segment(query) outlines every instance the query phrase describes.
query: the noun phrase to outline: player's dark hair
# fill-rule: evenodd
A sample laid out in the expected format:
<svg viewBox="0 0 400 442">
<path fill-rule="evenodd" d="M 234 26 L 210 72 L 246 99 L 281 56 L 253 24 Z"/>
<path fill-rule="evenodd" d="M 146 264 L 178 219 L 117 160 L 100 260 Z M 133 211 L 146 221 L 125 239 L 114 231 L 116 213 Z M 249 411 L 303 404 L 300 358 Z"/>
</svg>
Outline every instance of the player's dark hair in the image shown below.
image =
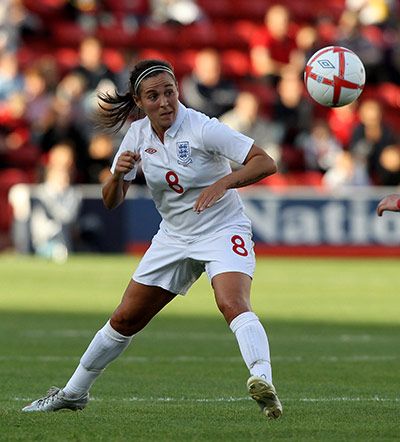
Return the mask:
<svg viewBox="0 0 400 442">
<path fill-rule="evenodd" d="M 151 67 L 162 66 L 168 69 L 173 73 L 173 69 L 170 62 L 152 59 L 140 61 L 136 64 L 130 75 L 128 90 L 125 94 L 121 94 L 116 91 L 112 94 L 106 92 L 98 95 L 99 101 L 98 105 L 99 109 L 95 117 L 96 122 L 101 126 L 108 129 L 113 129 L 112 133 L 118 132 L 125 123 L 128 118 L 131 117 L 136 120 L 142 117 L 143 113 L 139 107 L 135 104 L 134 96 L 140 97 L 141 84 L 137 84 L 137 89 L 135 92 L 135 85 L 138 79 L 146 69 L 150 71 L 143 79 L 159 75 L 162 70 L 150 70 Z"/>
</svg>

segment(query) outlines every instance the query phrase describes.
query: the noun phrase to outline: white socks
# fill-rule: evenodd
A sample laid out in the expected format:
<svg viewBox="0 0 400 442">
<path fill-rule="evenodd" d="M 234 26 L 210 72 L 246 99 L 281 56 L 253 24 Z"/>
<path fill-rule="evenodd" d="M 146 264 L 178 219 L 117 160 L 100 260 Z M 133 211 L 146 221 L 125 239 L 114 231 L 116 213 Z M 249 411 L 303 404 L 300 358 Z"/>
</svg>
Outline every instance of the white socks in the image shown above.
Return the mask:
<svg viewBox="0 0 400 442">
<path fill-rule="evenodd" d="M 265 330 L 254 312 L 244 312 L 233 319 L 229 326 L 235 335 L 243 358 L 252 376 L 262 377 L 272 384 L 272 375 L 270 359 L 269 342 Z"/>
<path fill-rule="evenodd" d="M 103 372 L 107 365 L 119 356 L 128 346 L 133 336 L 126 336 L 122 335 L 112 328 L 109 320 L 103 328 L 99 330 L 91 342 L 86 351 L 83 355 L 77 368 L 65 387 L 63 389 L 66 397 L 80 397 L 86 394 L 99 375 Z"/>
<path fill-rule="evenodd" d="M 126 336 L 122 335 L 112 328 L 108 320 L 103 328 L 99 330 L 83 355 L 77 368 L 63 390 L 67 398 L 73 398 L 80 397 L 86 394 L 99 375 L 103 372 L 107 365 L 119 356 L 127 347 L 131 341 L 133 336 Z M 244 312 L 232 320 L 230 327 L 237 339 L 242 356 L 252 376 L 262 377 L 272 384 L 272 377 L 268 339 L 264 329 L 255 313 L 251 312 Z"/>
</svg>

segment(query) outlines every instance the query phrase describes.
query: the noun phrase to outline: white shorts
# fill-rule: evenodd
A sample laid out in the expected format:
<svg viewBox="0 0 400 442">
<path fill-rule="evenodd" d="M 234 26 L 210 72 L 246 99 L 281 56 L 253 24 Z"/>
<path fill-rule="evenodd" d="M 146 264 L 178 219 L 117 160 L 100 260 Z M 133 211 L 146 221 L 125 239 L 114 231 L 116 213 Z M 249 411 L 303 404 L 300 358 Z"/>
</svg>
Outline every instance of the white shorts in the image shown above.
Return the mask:
<svg viewBox="0 0 400 442">
<path fill-rule="evenodd" d="M 132 278 L 137 282 L 145 285 L 161 287 L 173 293 L 184 295 L 192 285 L 201 275 L 205 270 L 210 282 L 216 274 L 228 272 L 239 272 L 247 274 L 252 278 L 255 270 L 255 262 L 254 245 L 251 232 L 247 230 L 230 228 L 225 231 L 196 241 L 186 242 L 171 236 L 161 230 L 155 235 L 149 248 L 146 252 Z"/>
</svg>

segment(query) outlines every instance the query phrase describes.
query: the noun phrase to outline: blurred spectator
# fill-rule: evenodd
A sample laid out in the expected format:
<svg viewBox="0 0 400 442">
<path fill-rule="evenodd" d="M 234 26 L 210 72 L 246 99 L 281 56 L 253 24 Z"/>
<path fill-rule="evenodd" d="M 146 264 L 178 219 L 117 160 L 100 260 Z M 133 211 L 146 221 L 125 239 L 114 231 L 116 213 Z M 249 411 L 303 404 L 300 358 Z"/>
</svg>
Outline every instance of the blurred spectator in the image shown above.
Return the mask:
<svg viewBox="0 0 400 442">
<path fill-rule="evenodd" d="M 222 76 L 221 71 L 221 60 L 218 53 L 215 49 L 207 48 L 198 52 L 195 61 L 195 66 L 192 74 L 184 78 L 181 82 L 181 92 L 183 101 L 186 105 L 206 114 L 212 117 L 218 117 L 233 107 L 237 96 L 237 88 L 233 83 Z"/>
<path fill-rule="evenodd" d="M 360 124 L 356 126 L 353 132 L 350 147 L 351 152 L 356 156 L 364 158 L 367 164 L 367 169 L 372 183 L 379 184 L 378 166 L 381 153 L 385 147 L 396 143 L 395 135 L 389 126 L 385 122 L 383 118 L 383 113 L 381 105 L 377 100 L 371 99 L 367 99 L 360 104 L 359 111 Z"/>
<path fill-rule="evenodd" d="M 251 50 L 250 54 L 251 58 L 253 71 L 255 76 L 264 78 L 275 83 L 280 76 L 283 68 L 291 63 L 292 58 L 296 51 L 296 42 L 295 37 L 296 33 L 296 29 L 290 19 L 290 11 L 285 5 L 272 5 L 267 11 L 265 15 L 264 25 L 259 31 L 255 32 L 250 42 Z"/>
<path fill-rule="evenodd" d="M 25 113 L 26 105 L 24 97 L 21 93 L 17 94 L 15 93 L 0 104 L 0 169 L 5 168 L 18 168 L 24 173 L 26 182 L 34 182 L 36 179 L 36 174 L 40 159 L 40 151 L 39 146 L 32 141 L 30 126 L 25 119 Z"/>
<path fill-rule="evenodd" d="M 35 67 L 29 67 L 24 73 L 24 96 L 26 100 L 26 108 L 25 117 L 32 129 L 32 135 L 37 143 L 43 131 L 50 114 L 53 96 L 49 90 L 48 90 L 45 78 L 39 70 Z"/>
<path fill-rule="evenodd" d="M 366 77 L 369 84 L 388 80 L 384 60 L 384 51 L 380 41 L 374 40 L 363 35 L 362 28 L 359 21 L 359 16 L 356 11 L 344 10 L 339 20 L 337 31 L 337 37 L 334 45 L 346 47 L 356 53 L 360 58 L 364 65 L 366 72 Z"/>
<path fill-rule="evenodd" d="M 138 51 L 130 48 L 122 50 L 122 54 L 124 61 L 124 65 L 122 69 L 115 74 L 115 81 L 117 89 L 121 93 L 128 89 L 130 74 L 134 67 L 139 61 L 140 57 Z"/>
<path fill-rule="evenodd" d="M 113 74 L 104 63 L 102 58 L 103 54 L 103 48 L 100 40 L 94 37 L 87 37 L 81 42 L 79 50 L 79 66 L 74 69 L 73 72 L 78 73 L 85 79 L 85 92 L 92 93 L 97 90 L 100 81 L 107 79 L 115 84 L 115 79 Z"/>
<path fill-rule="evenodd" d="M 27 17 L 27 13 L 22 0 L 2 0 L 0 3 L 0 54 L 2 51 L 15 53 L 19 47 L 20 43 L 20 39 L 21 29 Z"/>
<path fill-rule="evenodd" d="M 317 49 L 320 49 L 326 46 L 331 46 L 337 37 L 337 21 L 330 15 L 325 13 L 320 15 L 316 17 L 314 21 L 314 25 L 317 31 L 319 44 Z"/>
<path fill-rule="evenodd" d="M 81 193 L 70 183 L 74 165 L 74 154 L 70 146 L 64 144 L 54 146 L 49 153 L 48 162 L 45 172 L 44 182 L 38 186 L 33 196 L 30 220 L 30 227 L 33 250 L 38 255 L 61 262 L 65 261 L 73 248 L 73 238 L 76 231 L 81 201 Z"/>
<path fill-rule="evenodd" d="M 0 53 L 0 100 L 5 100 L 11 95 L 15 93 L 20 92 L 23 88 L 23 78 L 19 71 L 18 66 L 18 62 L 17 57 L 14 53 L 8 52 Z"/>
<path fill-rule="evenodd" d="M 327 116 L 327 120 L 331 131 L 343 148 L 347 149 L 351 140 L 352 133 L 355 127 L 359 122 L 357 111 L 357 101 L 345 106 L 333 108 L 331 108 Z"/>
<path fill-rule="evenodd" d="M 13 243 L 17 252 L 24 254 L 33 252 L 38 255 L 63 263 L 73 249 L 74 237 L 77 232 L 78 219 L 81 203 L 81 195 L 79 190 L 72 185 L 71 180 L 74 173 L 74 155 L 71 146 L 63 144 L 53 146 L 49 153 L 45 169 L 43 182 L 34 189 L 24 184 L 18 184 L 12 187 L 9 194 L 9 201 L 12 206 L 14 217 L 12 231 Z"/>
<path fill-rule="evenodd" d="M 389 14 L 389 9 L 388 4 L 392 0 L 346 0 L 346 8 L 358 14 L 361 25 L 370 25 L 381 24 L 385 22 L 388 18 Z"/>
<path fill-rule="evenodd" d="M 77 178 L 78 182 L 85 182 L 87 175 L 88 153 L 88 139 L 86 135 L 79 124 L 73 118 L 72 103 L 57 95 L 53 100 L 50 114 L 46 121 L 46 123 L 39 141 L 43 153 L 47 153 L 54 145 L 65 142 L 73 146 L 75 157 L 75 162 L 77 169 Z"/>
<path fill-rule="evenodd" d="M 220 121 L 228 125 L 233 129 L 246 135 L 254 139 L 256 144 L 263 149 L 277 161 L 279 161 L 280 155 L 280 150 L 277 143 L 279 138 L 278 129 L 274 123 L 261 116 L 259 112 L 260 104 L 257 96 L 250 92 L 242 91 L 237 98 L 233 109 L 225 113 L 220 117 Z"/>
<path fill-rule="evenodd" d="M 391 43 L 388 52 L 388 68 L 389 80 L 395 84 L 400 85 L 400 25 L 398 29 L 392 30 L 390 37 L 391 37 Z"/>
<path fill-rule="evenodd" d="M 46 85 L 46 89 L 53 95 L 59 82 L 60 80 L 60 69 L 57 60 L 53 54 L 47 54 L 40 57 L 34 64 L 36 68 L 40 73 L 44 79 Z"/>
<path fill-rule="evenodd" d="M 68 170 L 72 179 L 75 175 L 75 157 L 73 147 L 72 145 L 66 142 L 63 142 L 56 144 L 51 148 L 46 156 L 44 161 L 46 168 L 56 168 Z"/>
<path fill-rule="evenodd" d="M 9 191 L 8 197 L 8 201 L 12 208 L 13 216 L 11 231 L 11 238 L 15 251 L 21 254 L 30 254 L 32 251 L 31 237 L 29 223 L 31 210 L 30 189 L 27 184 L 19 183 L 12 186 Z"/>
<path fill-rule="evenodd" d="M 366 186 L 371 184 L 367 170 L 365 159 L 361 158 L 353 157 L 349 151 L 341 151 L 336 156 L 333 166 L 327 170 L 322 179 L 322 185 L 331 191 L 338 191 L 342 190 L 348 186 Z"/>
<path fill-rule="evenodd" d="M 71 123 L 79 128 L 80 132 L 85 133 L 88 138 L 93 130 L 89 116 L 85 108 L 84 94 L 85 88 L 85 80 L 83 76 L 76 72 L 70 72 L 64 76 L 64 77 L 59 83 L 55 91 L 55 96 L 59 101 L 61 103 L 65 103 L 68 108 L 69 108 L 70 112 Z"/>
<path fill-rule="evenodd" d="M 325 172 L 334 166 L 338 154 L 343 150 L 341 145 L 337 141 L 333 135 L 326 121 L 321 119 L 314 122 L 310 132 L 302 132 L 296 141 L 296 144 L 302 148 L 304 152 L 305 169 Z"/>
<path fill-rule="evenodd" d="M 197 4 L 195 0 L 150 0 L 152 12 L 152 18 L 155 22 L 185 25 L 188 25 L 202 19 L 204 15 L 201 9 Z"/>
<path fill-rule="evenodd" d="M 97 30 L 98 22 L 103 19 L 102 8 L 103 0 L 78 0 L 68 1 L 63 0 L 65 1 L 64 9 L 63 13 L 67 15 L 73 19 L 80 27 L 83 30 L 88 34 L 92 34 Z"/>
<path fill-rule="evenodd" d="M 79 192 L 75 187 L 71 185 L 69 171 L 65 169 L 56 167 L 51 167 L 46 170 L 44 183 L 39 186 L 36 191 L 32 203 L 31 224 L 32 244 L 35 253 L 41 256 L 52 259 L 59 262 L 64 262 L 73 249 L 73 243 L 74 229 L 76 229 L 81 201 L 81 196 Z"/>
<path fill-rule="evenodd" d="M 280 132 L 279 142 L 282 146 L 282 160 L 281 167 L 285 170 L 296 169 L 300 169 L 304 167 L 302 150 L 296 148 L 295 143 L 296 138 L 303 132 L 309 133 L 313 118 L 313 108 L 311 102 L 303 95 L 304 87 L 303 80 L 299 77 L 297 71 L 291 68 L 287 68 L 282 71 L 282 76 L 277 86 L 278 99 L 273 108 L 273 120 L 278 124 Z"/>
<path fill-rule="evenodd" d="M 391 145 L 385 146 L 379 156 L 379 159 L 377 167 L 377 179 L 379 184 L 385 186 L 396 186 L 400 185 L 400 147 L 397 143 L 396 145 Z"/>
<path fill-rule="evenodd" d="M 110 166 L 114 153 L 113 138 L 106 134 L 97 134 L 92 137 L 89 146 L 88 176 L 86 182 L 94 184 L 104 183 L 108 178 L 110 174 Z"/>
<path fill-rule="evenodd" d="M 313 54 L 323 46 L 320 45 L 319 38 L 316 27 L 310 24 L 307 24 L 300 27 L 295 36 L 295 41 L 297 50 L 292 52 L 291 61 L 293 65 L 297 68 L 300 73 L 304 71 L 305 66 L 307 62 Z"/>
</svg>

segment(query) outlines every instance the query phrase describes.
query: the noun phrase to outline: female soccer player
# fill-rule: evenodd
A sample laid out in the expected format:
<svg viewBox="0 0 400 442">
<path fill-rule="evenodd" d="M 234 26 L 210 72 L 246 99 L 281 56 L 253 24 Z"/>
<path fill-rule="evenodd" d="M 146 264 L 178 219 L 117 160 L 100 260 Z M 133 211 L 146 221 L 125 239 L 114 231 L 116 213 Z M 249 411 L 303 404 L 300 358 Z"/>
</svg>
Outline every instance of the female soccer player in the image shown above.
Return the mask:
<svg viewBox="0 0 400 442">
<path fill-rule="evenodd" d="M 128 285 L 120 304 L 104 327 L 99 330 L 83 355 L 76 370 L 63 389 L 53 387 L 46 396 L 25 407 L 23 411 L 55 411 L 63 408 L 82 409 L 88 404 L 89 389 L 108 364 L 123 352 L 136 334 L 166 305 L 178 294 L 184 295 L 205 270 L 211 283 L 218 306 L 237 339 L 241 353 L 251 375 L 247 383 L 248 391 L 269 419 L 281 417 L 282 407 L 272 382 L 269 346 L 266 334 L 250 303 L 250 290 L 255 264 L 250 220 L 245 215 L 243 205 L 236 189 L 256 182 L 276 172 L 276 164 L 253 140 L 194 110 L 186 108 L 178 101 L 178 86 L 170 63 L 157 60 L 146 60 L 138 63 L 131 73 L 129 90 L 126 94 L 100 95 L 101 120 L 106 127 L 118 130 L 132 114 L 144 113 L 145 117 L 132 123 L 111 166 L 112 177 L 103 185 L 103 202 L 110 211 L 123 202 L 141 160 L 146 181 L 162 219 L 159 229 Z M 243 165 L 242 169 L 232 172 L 229 159 Z"/>
</svg>

